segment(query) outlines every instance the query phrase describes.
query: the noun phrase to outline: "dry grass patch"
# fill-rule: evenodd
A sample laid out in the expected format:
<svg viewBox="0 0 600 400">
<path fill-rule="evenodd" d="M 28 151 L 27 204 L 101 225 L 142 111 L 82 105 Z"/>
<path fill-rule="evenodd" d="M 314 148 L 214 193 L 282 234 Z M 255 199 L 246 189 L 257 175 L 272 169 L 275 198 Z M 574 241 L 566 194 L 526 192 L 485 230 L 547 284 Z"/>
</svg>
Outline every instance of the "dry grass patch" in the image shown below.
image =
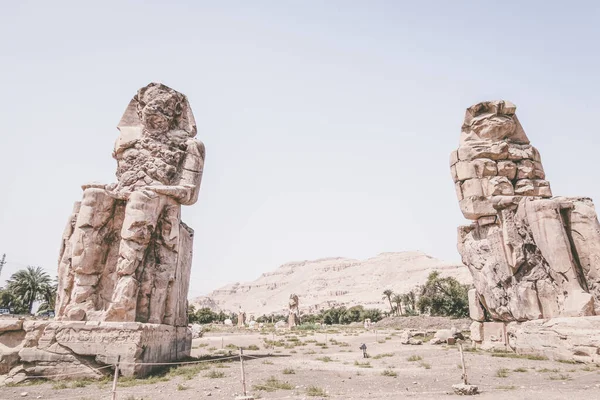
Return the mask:
<svg viewBox="0 0 600 400">
<path fill-rule="evenodd" d="M 570 375 L 566 374 L 561 374 L 557 375 L 552 375 L 547 379 L 554 380 L 562 380 L 560 381 L 570 380 L 572 379 Z"/>
<path fill-rule="evenodd" d="M 394 355 L 394 353 L 382 353 L 384 354 L 379 354 L 372 357 L 374 359 L 379 359 L 387 357 L 393 357 Z"/>
<path fill-rule="evenodd" d="M 491 356 L 494 357 L 506 358 L 521 359 L 534 360 L 539 361 L 548 360 L 548 358 L 544 356 L 535 355 L 519 354 L 511 352 L 500 351 L 496 351 L 491 353 Z"/>
<path fill-rule="evenodd" d="M 516 389 L 516 386 L 512 385 L 507 385 L 509 386 L 497 386 L 496 389 L 501 390 L 512 390 Z"/>
<path fill-rule="evenodd" d="M 354 365 L 359 367 L 360 368 L 372 368 L 372 367 L 369 361 L 363 362 L 362 363 L 355 360 Z"/>
<path fill-rule="evenodd" d="M 560 371 L 559 369 L 553 369 L 544 368 L 537 370 L 537 372 L 544 373 L 556 373 Z"/>
<path fill-rule="evenodd" d="M 259 390 L 268 392 L 272 392 L 278 390 L 292 390 L 293 386 L 286 382 L 279 381 L 276 377 L 272 376 L 260 384 L 253 385 L 253 390 Z"/>
<path fill-rule="evenodd" d="M 424 362 L 423 361 L 418 364 L 425 369 L 431 369 L 431 365 L 429 364 L 430 363 Z"/>
<path fill-rule="evenodd" d="M 322 356 L 324 357 L 319 357 L 315 359 L 323 362 L 330 362 L 334 361 L 331 357 L 327 356 Z"/>
<path fill-rule="evenodd" d="M 118 387 L 131 387 L 140 385 L 144 385 L 157 384 L 163 382 L 168 382 L 169 378 L 166 376 L 152 376 L 147 378 L 137 379 L 133 377 L 123 377 L 119 379 L 118 383 Z"/>
<path fill-rule="evenodd" d="M 211 370 L 210 372 L 204 375 L 204 376 L 212 379 L 223 378 L 225 375 L 225 373 L 221 371 L 219 371 Z"/>
<path fill-rule="evenodd" d="M 314 386 L 310 386 L 309 388 L 308 386 L 306 393 L 308 396 L 321 397 L 326 397 L 328 396 L 325 390 L 319 387 Z"/>
</svg>

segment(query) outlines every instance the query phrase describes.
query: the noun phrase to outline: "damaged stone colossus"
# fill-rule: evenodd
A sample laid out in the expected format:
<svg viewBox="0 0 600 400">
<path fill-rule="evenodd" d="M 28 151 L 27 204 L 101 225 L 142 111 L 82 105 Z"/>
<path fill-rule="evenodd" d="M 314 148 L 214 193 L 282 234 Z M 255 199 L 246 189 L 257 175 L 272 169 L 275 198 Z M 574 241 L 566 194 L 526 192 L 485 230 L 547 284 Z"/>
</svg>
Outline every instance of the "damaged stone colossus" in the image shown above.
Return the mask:
<svg viewBox="0 0 600 400">
<path fill-rule="evenodd" d="M 474 221 L 469 225 L 458 228 L 458 248 L 464 264 L 469 268 L 474 280 L 475 290 L 469 294 L 471 317 L 479 322 L 485 320 L 484 309 L 493 320 L 509 322 L 562 317 L 600 315 L 600 227 L 592 200 L 584 197 L 553 197 L 549 183 L 546 179 L 539 152 L 530 143 L 515 113 L 516 106 L 506 101 L 481 102 L 467 109 L 460 139 L 460 147 L 451 154 L 450 166 L 461 210 L 465 218 Z"/>
<path fill-rule="evenodd" d="M 186 96 L 162 84 L 152 83 L 138 91 L 129 104 L 118 126 L 120 133 L 115 145 L 113 156 L 117 162 L 117 182 L 109 185 L 95 183 L 83 185 L 83 199 L 76 203 L 63 237 L 59 260 L 59 283 L 56 306 L 57 320 L 76 321 L 118 321 L 187 326 L 186 305 L 191 264 L 193 231 L 181 221 L 181 205 L 193 205 L 198 197 L 205 156 L 204 144 L 195 139 L 196 124 Z"/>
</svg>

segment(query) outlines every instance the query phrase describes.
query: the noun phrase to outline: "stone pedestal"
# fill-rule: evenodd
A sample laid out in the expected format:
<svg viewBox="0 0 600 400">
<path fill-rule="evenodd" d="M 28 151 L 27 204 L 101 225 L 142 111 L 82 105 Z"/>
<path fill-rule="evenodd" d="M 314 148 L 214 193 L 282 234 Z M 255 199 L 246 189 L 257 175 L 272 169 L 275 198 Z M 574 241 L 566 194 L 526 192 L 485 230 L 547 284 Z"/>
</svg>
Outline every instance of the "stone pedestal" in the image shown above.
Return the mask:
<svg viewBox="0 0 600 400">
<path fill-rule="evenodd" d="M 95 322 L 17 321 L 19 322 L 11 323 L 5 322 L 0 327 L 5 325 L 5 329 L 0 331 L 0 367 L 6 375 L 5 383 L 22 381 L 29 376 L 46 376 L 50 379 L 68 379 L 70 376 L 52 377 L 61 374 L 73 374 L 72 378 L 96 378 L 111 372 L 111 368 L 101 368 L 110 365 L 114 365 L 120 355 L 120 370 L 123 376 L 143 377 L 159 366 L 155 365 L 141 365 L 145 363 L 162 363 L 180 360 L 190 355 L 192 336 L 190 328 L 146 323 Z"/>
<path fill-rule="evenodd" d="M 543 356 L 556 360 L 563 360 L 587 363 L 600 363 L 600 316 L 590 316 L 586 317 L 576 317 L 556 318 L 548 320 L 538 320 L 519 323 L 511 323 L 507 325 L 507 334 L 510 347 L 520 354 L 527 354 Z"/>
<path fill-rule="evenodd" d="M 600 316 L 589 316 L 587 317 L 568 317 L 508 323 L 498 322 L 474 322 L 471 326 L 471 339 L 479 345 L 483 350 L 512 350 L 519 354 L 542 356 L 556 360 L 563 360 L 587 363 L 600 363 Z"/>
</svg>

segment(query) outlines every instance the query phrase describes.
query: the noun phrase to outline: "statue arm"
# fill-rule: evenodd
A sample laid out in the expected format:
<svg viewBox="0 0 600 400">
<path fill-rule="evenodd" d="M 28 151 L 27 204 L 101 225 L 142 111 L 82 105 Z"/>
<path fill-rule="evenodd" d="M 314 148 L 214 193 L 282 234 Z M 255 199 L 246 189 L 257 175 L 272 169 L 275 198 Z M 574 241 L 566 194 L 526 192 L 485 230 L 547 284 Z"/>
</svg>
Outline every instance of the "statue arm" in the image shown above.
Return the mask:
<svg viewBox="0 0 600 400">
<path fill-rule="evenodd" d="M 150 186 L 146 189 L 162 194 L 176 198 L 182 205 L 189 205 L 193 204 L 197 201 L 204 167 L 205 150 L 204 143 L 191 138 L 188 142 L 186 157 L 183 162 L 181 177 L 178 185 L 169 186 L 163 185 Z"/>
</svg>

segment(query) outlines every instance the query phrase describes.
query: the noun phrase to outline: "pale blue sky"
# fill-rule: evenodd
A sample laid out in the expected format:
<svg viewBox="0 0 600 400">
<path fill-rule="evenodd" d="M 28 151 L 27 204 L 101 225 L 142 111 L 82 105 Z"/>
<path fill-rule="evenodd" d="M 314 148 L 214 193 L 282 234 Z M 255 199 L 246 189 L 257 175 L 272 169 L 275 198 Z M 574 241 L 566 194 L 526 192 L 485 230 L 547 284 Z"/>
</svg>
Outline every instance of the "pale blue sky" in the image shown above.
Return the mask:
<svg viewBox="0 0 600 400">
<path fill-rule="evenodd" d="M 456 229 L 462 222 L 448 166 L 448 154 L 456 147 L 465 107 L 482 100 L 507 99 L 517 104 L 519 118 L 533 144 L 539 149 L 555 195 L 585 195 L 600 201 L 598 158 L 600 89 L 600 7 L 598 2 L 504 1 L 275 1 L 103 1 L 91 2 L 71 1 L 0 1 L 0 75 L 3 79 L 0 113 L 2 123 L 0 168 L 3 184 L 0 199 L 0 253 L 7 253 L 8 261 L 0 282 L 24 264 L 39 265 L 55 274 L 60 238 L 74 201 L 81 199 L 80 184 L 90 181 L 114 182 L 115 161 L 110 157 L 120 116 L 137 89 L 152 81 L 162 82 L 188 95 L 208 154 L 199 202 L 183 211 L 184 220 L 196 231 L 190 296 L 195 296 L 229 282 L 249 280 L 288 261 L 333 256 L 366 258 L 385 251 L 421 250 L 441 259 L 457 262 Z"/>
</svg>

